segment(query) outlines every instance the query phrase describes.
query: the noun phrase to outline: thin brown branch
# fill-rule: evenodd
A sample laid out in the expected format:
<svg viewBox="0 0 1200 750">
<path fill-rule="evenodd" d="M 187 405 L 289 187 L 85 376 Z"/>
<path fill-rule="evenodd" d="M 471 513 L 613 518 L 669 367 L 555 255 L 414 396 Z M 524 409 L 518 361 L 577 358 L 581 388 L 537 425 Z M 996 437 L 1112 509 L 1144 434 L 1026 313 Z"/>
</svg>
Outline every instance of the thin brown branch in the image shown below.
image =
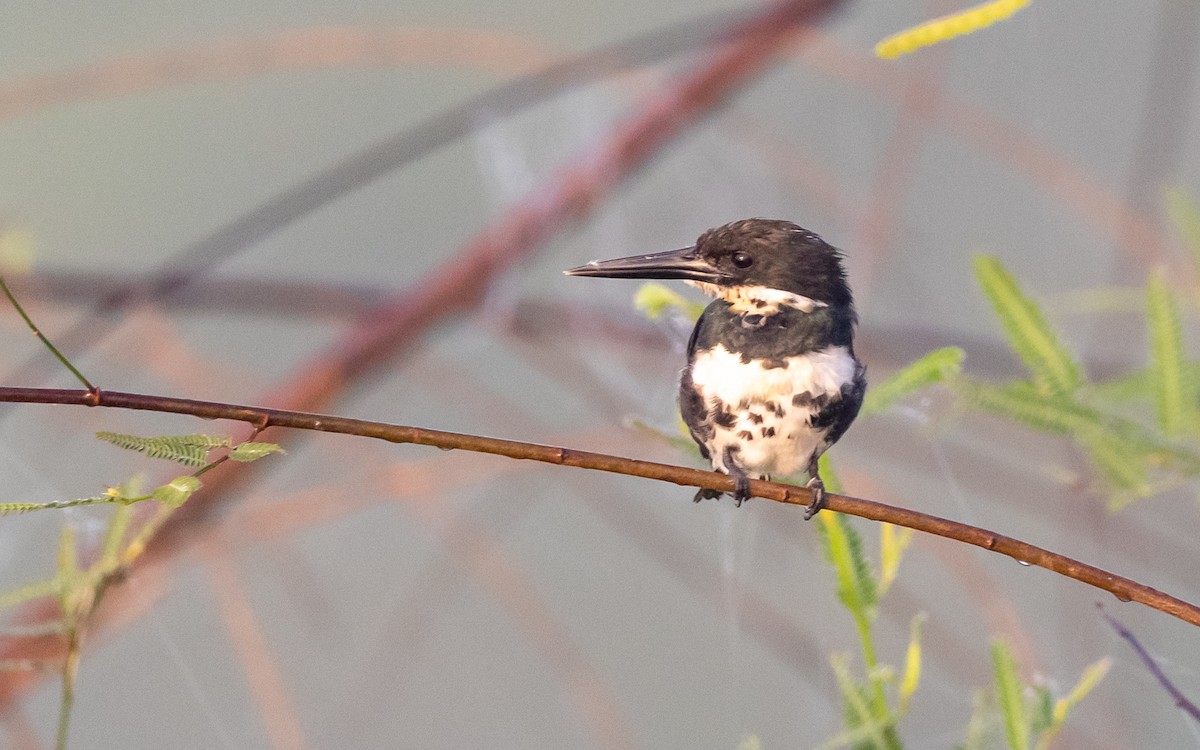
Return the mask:
<svg viewBox="0 0 1200 750">
<path fill-rule="evenodd" d="M 680 485 L 733 492 L 733 481 L 720 473 L 560 447 L 305 412 L 123 392 L 27 388 L 0 388 L 0 402 L 11 402 L 104 407 L 189 415 L 205 419 L 224 419 L 248 423 L 259 428 L 280 427 L 361 436 L 403 444 L 417 444 L 451 450 L 462 450 L 648 478 Z M 828 494 L 828 510 L 911 528 L 998 552 L 1026 564 L 1035 565 L 1110 592 L 1121 601 L 1135 601 L 1200 626 L 1200 607 L 1132 580 L 996 532 L 919 512 L 850 496 Z M 751 495 L 787 504 L 806 505 L 811 501 L 810 490 L 780 483 L 751 480 Z"/>
</svg>

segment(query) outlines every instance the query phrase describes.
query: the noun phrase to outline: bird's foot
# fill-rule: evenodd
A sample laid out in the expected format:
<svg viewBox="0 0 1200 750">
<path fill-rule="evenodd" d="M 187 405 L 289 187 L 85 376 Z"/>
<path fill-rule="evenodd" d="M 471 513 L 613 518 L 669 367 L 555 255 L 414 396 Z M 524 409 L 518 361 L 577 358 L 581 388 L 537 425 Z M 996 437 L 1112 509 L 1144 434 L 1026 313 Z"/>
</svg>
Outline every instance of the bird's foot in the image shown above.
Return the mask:
<svg viewBox="0 0 1200 750">
<path fill-rule="evenodd" d="M 751 497 L 749 482 L 749 478 L 744 475 L 733 475 L 735 486 L 734 492 L 732 494 L 736 507 L 741 507 L 742 503 Z M 698 503 L 707 499 L 718 499 L 726 493 L 716 490 L 705 488 L 700 488 L 694 497 L 694 502 Z"/>
<path fill-rule="evenodd" d="M 749 478 L 745 474 L 734 475 L 735 489 L 733 496 L 735 502 L 735 506 L 740 508 L 743 502 L 751 497 L 749 482 Z"/>
<path fill-rule="evenodd" d="M 698 503 L 706 499 L 719 499 L 724 493 L 720 491 L 706 488 L 700 488 L 697 492 L 694 498 L 694 502 Z"/>
<path fill-rule="evenodd" d="M 812 499 L 805 511 L 805 520 L 809 520 L 820 510 L 825 507 L 825 489 L 822 481 L 819 476 L 813 476 L 805 486 L 812 491 Z"/>
</svg>

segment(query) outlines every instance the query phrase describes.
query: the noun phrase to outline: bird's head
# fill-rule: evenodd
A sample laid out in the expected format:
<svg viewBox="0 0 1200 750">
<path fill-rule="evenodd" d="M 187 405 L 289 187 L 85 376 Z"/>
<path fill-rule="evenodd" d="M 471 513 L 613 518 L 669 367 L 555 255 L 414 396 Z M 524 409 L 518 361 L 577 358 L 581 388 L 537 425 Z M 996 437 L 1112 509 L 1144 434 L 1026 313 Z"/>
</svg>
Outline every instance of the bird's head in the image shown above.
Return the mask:
<svg viewBox="0 0 1200 750">
<path fill-rule="evenodd" d="M 700 236 L 694 245 L 674 251 L 599 261 L 565 271 L 566 275 L 623 278 L 662 279 L 683 279 L 736 305 L 747 300 L 764 299 L 774 307 L 781 305 L 807 310 L 819 307 L 852 305 L 852 297 L 841 262 L 841 254 L 817 235 L 788 221 L 767 219 L 746 219 L 708 230 Z"/>
</svg>

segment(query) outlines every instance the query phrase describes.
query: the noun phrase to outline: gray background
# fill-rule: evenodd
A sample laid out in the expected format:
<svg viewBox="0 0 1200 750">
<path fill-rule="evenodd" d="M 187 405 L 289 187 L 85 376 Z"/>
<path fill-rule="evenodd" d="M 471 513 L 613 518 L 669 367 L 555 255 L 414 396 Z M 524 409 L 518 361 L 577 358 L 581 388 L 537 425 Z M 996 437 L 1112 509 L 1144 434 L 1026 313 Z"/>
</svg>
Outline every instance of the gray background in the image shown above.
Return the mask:
<svg viewBox="0 0 1200 750">
<path fill-rule="evenodd" d="M 686 488 L 569 469 L 339 437 L 275 434 L 290 452 L 234 495 L 168 566 L 127 580 L 127 609 L 87 646 L 72 729 L 75 747 L 566 747 L 731 748 L 756 733 L 766 748 L 817 747 L 842 726 L 829 653 L 858 651 L 850 616 L 838 606 L 814 529 L 796 510 L 762 501 L 694 505 Z M 591 259 L 681 247 L 709 226 L 752 215 L 789 217 L 845 249 L 862 319 L 859 350 L 876 381 L 935 346 L 964 345 L 971 373 L 996 379 L 1020 374 L 969 271 L 972 252 L 995 252 L 1041 302 L 1096 378 L 1129 371 L 1146 357 L 1136 306 L 1083 314 L 1070 291 L 1142 284 L 1150 266 L 1167 265 L 1183 291 L 1197 286 L 1161 206 L 1163 185 L 1199 186 L 1195 67 L 1199 9 L 1191 2 L 1096 3 L 1042 0 L 996 28 L 891 63 L 871 58 L 871 46 L 887 34 L 962 4 L 853 2 L 801 47 L 668 148 L 593 214 L 494 284 L 481 310 L 437 327 L 380 375 L 359 384 L 331 409 L 341 414 L 680 462 L 692 459 L 626 426 L 631 416 L 671 431 L 685 326 L 644 321 L 629 305 L 635 283 L 566 279 L 558 271 Z M 379 140 L 546 63 L 734 3 L 577 3 L 495 0 L 485 3 L 8 3 L 0 29 L 0 219 L 37 237 L 33 276 L 15 279 L 48 332 L 76 325 L 105 286 L 136 277 L 284 190 Z M 103 325 L 77 363 L 101 387 L 258 403 L 348 326 L 361 306 L 414 283 L 698 59 L 696 51 L 569 89 L 513 114 L 479 110 L 471 133 L 249 245 L 178 299 L 140 306 Z M 1180 747 L 1197 743 L 1196 732 L 1092 608 L 1099 598 L 1150 647 L 1185 693 L 1200 697 L 1195 628 L 1041 570 L 939 540 L 918 537 L 878 618 L 880 660 L 900 665 L 912 615 L 927 611 L 924 682 L 900 728 L 910 747 L 948 747 L 962 738 L 974 688 L 990 682 L 989 637 L 1002 633 L 1014 643 L 1024 672 L 1065 691 L 1088 663 L 1112 654 L 1113 673 L 1076 711 L 1058 747 Z M 850 493 L 984 525 L 1196 600 L 1196 499 L 1190 486 L 1113 515 L 1079 480 L 1087 465 L 1067 443 L 958 410 L 936 390 L 851 430 L 833 454 Z M 93 441 L 93 430 L 182 433 L 225 428 L 182 418 L 32 406 L 3 411 L 0 432 L 0 499 L 33 501 L 85 496 L 138 472 L 162 477 L 161 466 Z M 6 518 L 0 524 L 0 579 L 8 588 L 49 575 L 63 518 L 87 541 L 103 532 L 103 510 Z M 21 701 L 0 744 L 51 738 L 59 698 L 52 678 Z M 0 315 L 0 363 L 8 371 L 42 354 L 14 314 Z M 428 27 L 462 44 L 386 42 L 389 33 Z M 295 307 L 301 281 L 338 291 L 320 310 Z M 286 65 L 262 53 L 288 34 L 311 35 Z M 46 369 L 12 384 L 72 385 L 68 375 Z M 366 38 L 377 47 L 344 56 L 320 53 L 318 37 L 341 51 Z M 873 549 L 876 527 L 856 522 Z"/>
</svg>

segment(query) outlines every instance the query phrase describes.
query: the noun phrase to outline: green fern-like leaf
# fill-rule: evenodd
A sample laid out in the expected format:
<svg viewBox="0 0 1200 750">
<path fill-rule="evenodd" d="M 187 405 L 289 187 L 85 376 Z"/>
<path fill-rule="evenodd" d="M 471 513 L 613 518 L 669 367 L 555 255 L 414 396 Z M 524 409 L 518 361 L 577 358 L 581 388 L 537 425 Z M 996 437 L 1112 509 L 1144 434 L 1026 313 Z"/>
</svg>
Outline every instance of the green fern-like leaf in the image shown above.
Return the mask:
<svg viewBox="0 0 1200 750">
<path fill-rule="evenodd" d="M 827 492 L 838 494 L 844 494 L 845 490 L 838 474 L 833 465 L 828 452 L 820 455 L 818 469 L 820 475 L 823 479 L 824 485 Z"/>
<path fill-rule="evenodd" d="M 888 750 L 893 746 L 888 741 L 886 727 L 877 720 L 872 711 L 867 688 L 859 684 L 851 673 L 847 657 L 843 654 L 831 654 L 830 660 L 843 700 L 845 724 L 849 734 L 857 738 L 852 744 L 856 748 L 879 750 Z"/>
<path fill-rule="evenodd" d="M 1138 450 L 1116 436 L 1097 430 L 1088 430 L 1076 434 L 1077 441 L 1087 453 L 1091 463 L 1103 478 L 1110 490 L 1110 503 L 1115 510 L 1123 507 L 1132 500 L 1149 495 L 1152 491 L 1148 481 L 1148 462 L 1146 452 Z"/>
<path fill-rule="evenodd" d="M 0 503 L 0 516 L 7 515 L 12 515 L 42 510 L 62 509 L 90 505 L 95 505 L 119 502 L 119 498 L 111 494 L 98 496 L 66 500 L 58 500 L 41 503 L 24 503 L 20 502 L 8 503 Z"/>
<path fill-rule="evenodd" d="M 1026 715 L 1022 681 L 1020 680 L 1012 653 L 1008 646 L 999 639 L 992 643 L 992 654 L 995 682 L 995 688 L 1004 722 L 1006 737 L 1010 750 L 1029 750 L 1029 721 Z"/>
<path fill-rule="evenodd" d="M 1123 404 L 1143 400 L 1150 400 L 1152 391 L 1152 377 L 1149 369 L 1143 369 L 1124 376 L 1100 383 L 1095 383 L 1088 386 L 1089 393 L 1094 396 L 1102 403 Z M 1193 370 L 1194 375 L 1200 376 L 1200 370 Z"/>
<path fill-rule="evenodd" d="M 1200 270 L 1200 209 L 1194 197 L 1182 188 L 1178 187 L 1169 187 L 1164 190 L 1164 202 L 1168 215 L 1184 239 L 1185 245 L 1192 255 L 1193 262 L 1196 268 Z"/>
<path fill-rule="evenodd" d="M 1200 474 L 1200 455 L 1186 446 L 1163 440 L 1136 422 L 1077 403 L 1039 393 L 1031 383 L 1022 381 L 993 385 L 962 377 L 956 384 L 956 392 L 968 403 L 983 410 L 1017 421 L 1046 432 L 1068 436 L 1087 452 L 1090 462 L 1110 488 L 1112 505 L 1119 508 L 1130 500 L 1150 495 L 1149 471 L 1153 468 L 1166 468 L 1190 476 Z"/>
<path fill-rule="evenodd" d="M 1181 434 L 1193 413 L 1196 393 L 1195 382 L 1190 379 L 1185 368 L 1180 313 L 1174 296 L 1167 284 L 1164 273 L 1160 271 L 1152 275 L 1147 285 L 1146 296 L 1146 315 L 1150 345 L 1150 377 L 1159 426 L 1168 437 L 1175 437 Z"/>
<path fill-rule="evenodd" d="M 968 378 L 961 378 L 956 385 L 956 391 L 966 402 L 979 409 L 1014 420 L 1043 431 L 1058 434 L 1070 434 L 1099 422 L 1099 414 L 1066 400 L 1047 397 L 1038 391 L 1034 385 L 1027 381 L 1016 381 L 1000 385 L 994 385 Z"/>
<path fill-rule="evenodd" d="M 188 466 L 197 467 L 204 466 L 208 461 L 208 452 L 215 448 L 228 447 L 231 441 L 226 437 L 197 434 L 192 435 L 144 437 L 110 432 L 97 432 L 96 437 L 124 449 L 143 453 L 149 457 L 170 460 Z"/>
<path fill-rule="evenodd" d="M 947 347 L 930 352 L 892 375 L 882 383 L 869 389 L 861 411 L 865 415 L 882 413 L 898 401 L 925 387 L 944 381 L 960 372 L 965 353 L 960 347 Z"/>
<path fill-rule="evenodd" d="M 863 549 L 861 538 L 843 514 L 821 513 L 816 516 L 821 522 L 819 526 L 827 559 L 834 567 L 838 584 L 837 591 L 839 599 L 847 609 L 857 617 L 868 619 L 878 599 L 877 587 Z"/>
<path fill-rule="evenodd" d="M 1001 322 L 1011 348 L 1021 359 L 1031 374 L 1040 391 L 1050 394 L 1070 394 L 1083 382 L 1080 367 L 1052 329 L 1037 305 L 1022 292 L 1015 280 L 994 256 L 976 256 L 973 262 L 976 277 Z"/>
<path fill-rule="evenodd" d="M 1152 402 L 1154 397 L 1154 375 L 1150 369 L 1143 369 L 1124 376 L 1101 383 L 1092 383 L 1085 386 L 1090 396 L 1095 396 L 1095 403 L 1123 404 L 1138 401 Z M 1183 382 L 1200 393 L 1200 362 L 1184 360 L 1181 364 Z"/>
<path fill-rule="evenodd" d="M 1035 685 L 1032 689 L 1032 694 L 1028 701 L 1027 706 L 1031 724 L 1030 728 L 1034 735 L 1038 735 L 1051 727 L 1053 723 L 1053 714 L 1054 700 L 1051 691 L 1043 685 Z"/>
</svg>

